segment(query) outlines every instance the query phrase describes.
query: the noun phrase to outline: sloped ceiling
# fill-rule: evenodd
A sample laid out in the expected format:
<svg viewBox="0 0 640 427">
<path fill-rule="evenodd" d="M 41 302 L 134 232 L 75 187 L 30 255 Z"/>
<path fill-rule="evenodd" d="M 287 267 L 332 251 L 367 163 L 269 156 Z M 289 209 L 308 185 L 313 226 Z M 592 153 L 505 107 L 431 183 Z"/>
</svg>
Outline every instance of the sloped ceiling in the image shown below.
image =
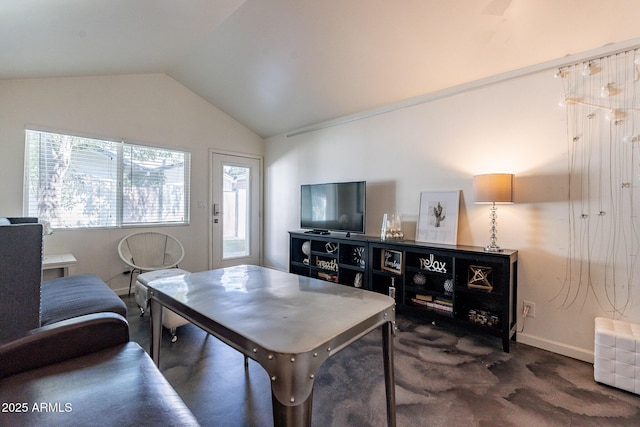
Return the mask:
<svg viewBox="0 0 640 427">
<path fill-rule="evenodd" d="M 636 0 L 203 0 L 1 0 L 0 5 L 0 79 L 143 73 L 166 73 L 260 135 L 266 137 L 510 71 L 639 37 L 640 3 Z"/>
</svg>

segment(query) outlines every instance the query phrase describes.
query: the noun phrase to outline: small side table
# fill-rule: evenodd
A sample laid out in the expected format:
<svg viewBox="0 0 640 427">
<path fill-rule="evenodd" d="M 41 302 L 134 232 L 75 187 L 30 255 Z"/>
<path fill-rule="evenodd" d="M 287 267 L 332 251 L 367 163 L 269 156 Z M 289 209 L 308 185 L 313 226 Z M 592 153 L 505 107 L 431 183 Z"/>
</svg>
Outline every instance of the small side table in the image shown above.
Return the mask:
<svg viewBox="0 0 640 427">
<path fill-rule="evenodd" d="M 43 274 L 43 280 L 50 280 L 56 278 L 69 276 L 69 267 L 75 265 L 77 261 L 73 254 L 67 253 L 55 254 L 44 255 L 42 264 Z"/>
</svg>

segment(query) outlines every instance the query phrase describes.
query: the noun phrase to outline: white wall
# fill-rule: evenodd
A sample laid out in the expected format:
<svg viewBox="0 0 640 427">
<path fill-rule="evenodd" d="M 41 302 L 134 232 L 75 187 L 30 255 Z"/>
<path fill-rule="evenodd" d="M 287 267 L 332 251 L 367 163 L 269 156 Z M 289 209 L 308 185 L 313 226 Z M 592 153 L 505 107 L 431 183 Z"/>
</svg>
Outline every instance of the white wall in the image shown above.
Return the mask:
<svg viewBox="0 0 640 427">
<path fill-rule="evenodd" d="M 567 307 L 562 307 L 568 244 L 568 225 L 567 132 L 565 111 L 557 105 L 563 93 L 561 82 L 549 71 L 500 83 L 428 103 L 293 137 L 278 136 L 267 139 L 265 159 L 265 264 L 284 270 L 288 268 L 288 231 L 299 227 L 299 184 L 304 183 L 350 180 L 368 180 L 366 234 L 378 235 L 383 212 L 398 212 L 403 215 L 405 236 L 414 236 L 420 192 L 427 190 L 462 190 L 459 222 L 458 243 L 480 246 L 488 244 L 489 210 L 488 205 L 473 205 L 472 176 L 480 173 L 503 172 L 516 174 L 515 193 L 516 204 L 498 207 L 498 245 L 519 250 L 518 312 L 524 300 L 536 302 L 536 317 L 527 319 L 524 332 L 517 335 L 519 341 L 588 361 L 592 359 L 594 316 L 606 315 L 584 285 L 574 289 L 580 296 L 577 302 Z M 632 303 L 624 313 L 628 319 L 640 321 L 637 286 L 632 291 Z M 520 318 L 517 329 L 524 327 Z"/>
<path fill-rule="evenodd" d="M 208 153 L 209 148 L 262 156 L 264 140 L 166 75 L 153 74 L 108 77 L 8 80 L 0 81 L 0 146 L 3 154 L 0 158 L 0 195 L 2 216 L 22 216 L 22 194 L 24 155 L 24 130 L 27 125 L 97 136 L 122 138 L 129 142 L 188 150 L 192 155 L 191 192 L 191 226 L 162 228 L 166 232 L 175 235 L 185 246 L 186 255 L 181 267 L 191 271 L 206 270 L 209 266 L 208 232 L 208 208 L 198 208 L 198 201 L 209 201 L 208 172 L 209 168 Z M 127 267 L 117 256 L 116 245 L 123 236 L 137 230 L 130 229 L 63 230 L 46 237 L 44 244 L 45 253 L 72 252 L 79 261 L 71 274 L 96 273 L 114 289 L 121 291 L 128 286 L 128 277 L 121 274 Z"/>
</svg>

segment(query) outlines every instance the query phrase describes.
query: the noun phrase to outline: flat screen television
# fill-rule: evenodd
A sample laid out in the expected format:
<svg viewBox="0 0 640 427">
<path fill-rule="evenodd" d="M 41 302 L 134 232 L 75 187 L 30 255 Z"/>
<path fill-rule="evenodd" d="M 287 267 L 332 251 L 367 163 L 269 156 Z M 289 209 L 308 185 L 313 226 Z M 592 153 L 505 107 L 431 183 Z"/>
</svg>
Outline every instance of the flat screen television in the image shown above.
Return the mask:
<svg viewBox="0 0 640 427">
<path fill-rule="evenodd" d="M 301 184 L 300 225 L 302 229 L 308 229 L 316 233 L 327 233 L 331 231 L 364 234 L 365 230 L 366 190 L 366 182 L 362 181 L 348 182 L 313 184 Z"/>
</svg>

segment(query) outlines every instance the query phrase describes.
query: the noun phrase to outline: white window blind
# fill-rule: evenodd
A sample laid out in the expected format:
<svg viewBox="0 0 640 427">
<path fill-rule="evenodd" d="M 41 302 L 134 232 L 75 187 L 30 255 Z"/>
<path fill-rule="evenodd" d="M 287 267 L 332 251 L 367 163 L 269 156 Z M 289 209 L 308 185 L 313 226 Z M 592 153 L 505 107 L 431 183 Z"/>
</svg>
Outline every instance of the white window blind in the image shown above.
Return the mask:
<svg viewBox="0 0 640 427">
<path fill-rule="evenodd" d="M 25 182 L 25 215 L 34 216 L 50 222 L 53 228 L 80 228 L 175 224 L 187 224 L 189 220 L 189 200 L 190 152 L 136 145 L 120 142 L 33 130 L 26 130 Z"/>
</svg>

